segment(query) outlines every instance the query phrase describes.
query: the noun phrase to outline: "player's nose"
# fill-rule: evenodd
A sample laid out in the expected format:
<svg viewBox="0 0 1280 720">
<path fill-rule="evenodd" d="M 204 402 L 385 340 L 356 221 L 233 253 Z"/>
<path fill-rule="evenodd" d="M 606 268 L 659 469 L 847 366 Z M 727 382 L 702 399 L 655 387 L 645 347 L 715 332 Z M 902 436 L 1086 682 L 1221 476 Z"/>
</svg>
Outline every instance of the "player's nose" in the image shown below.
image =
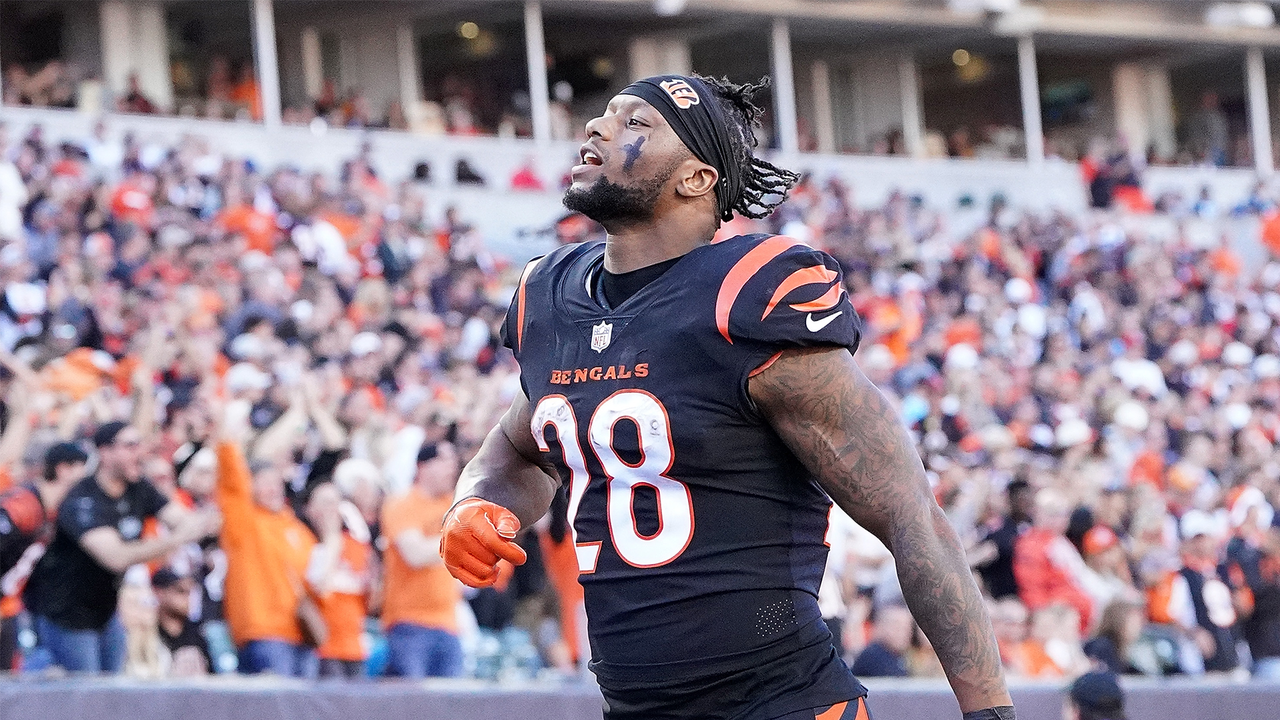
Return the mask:
<svg viewBox="0 0 1280 720">
<path fill-rule="evenodd" d="M 610 134 L 609 121 L 605 116 L 601 116 L 592 119 L 586 123 L 585 127 L 587 138 L 590 139 L 597 137 L 607 140 Z"/>
</svg>

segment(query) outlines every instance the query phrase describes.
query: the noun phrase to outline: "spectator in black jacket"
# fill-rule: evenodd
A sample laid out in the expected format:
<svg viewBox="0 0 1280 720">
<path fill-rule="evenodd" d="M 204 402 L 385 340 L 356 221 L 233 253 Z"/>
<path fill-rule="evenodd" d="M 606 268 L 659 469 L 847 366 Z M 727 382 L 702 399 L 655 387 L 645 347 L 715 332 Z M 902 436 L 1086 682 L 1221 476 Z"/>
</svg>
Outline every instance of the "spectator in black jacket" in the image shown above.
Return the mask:
<svg viewBox="0 0 1280 720">
<path fill-rule="evenodd" d="M 1232 524 L 1236 526 L 1236 533 L 1227 546 L 1228 577 L 1235 592 L 1236 604 L 1243 609 L 1244 620 L 1241 627 L 1253 658 L 1253 676 L 1259 679 L 1280 679 L 1280 528 L 1272 524 L 1278 519 L 1257 488 L 1247 487 L 1238 493 L 1231 507 Z"/>
<path fill-rule="evenodd" d="M 997 600 L 1007 597 L 1018 597 L 1018 588 L 1013 569 L 1014 546 L 1019 536 L 1031 523 L 1031 513 L 1034 503 L 1035 489 L 1024 480 L 1018 479 L 1008 483 L 1007 492 L 1009 510 L 999 526 L 989 531 L 973 552 L 975 557 L 980 558 L 974 566 L 992 597 Z"/>
<path fill-rule="evenodd" d="M 1198 647 L 1204 659 L 1204 667 L 1207 672 L 1227 672 L 1236 668 L 1239 662 L 1236 645 L 1235 627 L 1237 619 L 1230 588 L 1223 582 L 1219 566 L 1221 541 L 1216 537 L 1216 525 L 1208 514 L 1195 509 L 1184 514 L 1181 520 L 1183 568 L 1178 572 L 1184 581 L 1188 600 L 1194 612 L 1195 625 L 1191 629 L 1191 637 Z"/>
<path fill-rule="evenodd" d="M 0 494 L 0 598 L 19 598 L 28 578 L 53 536 L 55 520 L 59 506 L 71 487 L 83 477 L 87 454 L 75 444 L 63 442 L 55 445 L 45 454 L 45 470 L 41 481 L 23 484 Z M 17 646 L 17 616 L 0 619 L 0 671 L 11 671 Z"/>
</svg>

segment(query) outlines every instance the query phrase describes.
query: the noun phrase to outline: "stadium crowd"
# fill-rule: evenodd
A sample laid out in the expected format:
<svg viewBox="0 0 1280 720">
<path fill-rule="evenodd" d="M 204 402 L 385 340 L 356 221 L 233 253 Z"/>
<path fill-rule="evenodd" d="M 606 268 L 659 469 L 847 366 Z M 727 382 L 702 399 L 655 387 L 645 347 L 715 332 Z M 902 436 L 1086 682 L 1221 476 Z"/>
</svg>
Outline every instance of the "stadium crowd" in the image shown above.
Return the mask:
<svg viewBox="0 0 1280 720">
<path fill-rule="evenodd" d="M 0 128 L 0 363 L 3 367 L 0 454 L 0 667 L 36 672 L 49 667 L 156 677 L 239 671 L 327 677 L 574 674 L 581 658 L 581 591 L 564 517 L 565 498 L 521 540 L 531 562 L 505 571 L 498 587 L 465 594 L 439 563 L 436 538 L 460 468 L 519 389 L 517 369 L 496 333 L 521 268 L 487 252 L 479 235 L 451 210 L 436 212 L 428 172 L 384 179 L 359 155 L 335 178 L 225 158 L 194 137 L 161 152 L 101 127 L 80 143 L 50 144 L 36 129 L 21 139 Z M 1173 198 L 1076 215 L 1019 213 L 998 199 L 939 209 L 898 194 L 880 208 L 862 209 L 841 178 L 808 177 L 774 218 L 731 221 L 720 234 L 770 230 L 796 236 L 837 256 L 865 327 L 859 360 L 913 429 L 938 500 L 968 545 L 971 563 L 986 592 L 1006 667 L 1014 677 L 1075 677 L 1094 667 L 1150 675 L 1236 673 L 1280 678 L 1280 454 L 1280 262 L 1248 267 L 1219 233 L 1223 216 L 1256 216 L 1263 240 L 1280 247 L 1280 221 L 1261 189 L 1234 209 Z M 942 670 L 903 605 L 887 550 L 837 513 L 821 604 L 846 656 L 858 674 L 937 676 Z M 558 226 L 565 241 L 599 236 L 592 224 L 573 219 Z"/>
</svg>

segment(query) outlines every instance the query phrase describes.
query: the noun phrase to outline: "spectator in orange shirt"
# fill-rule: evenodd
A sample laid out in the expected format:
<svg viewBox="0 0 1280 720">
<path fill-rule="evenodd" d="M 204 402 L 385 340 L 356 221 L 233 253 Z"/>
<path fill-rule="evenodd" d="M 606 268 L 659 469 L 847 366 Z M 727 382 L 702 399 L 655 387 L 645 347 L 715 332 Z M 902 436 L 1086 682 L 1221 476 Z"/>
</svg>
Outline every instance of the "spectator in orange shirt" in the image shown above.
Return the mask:
<svg viewBox="0 0 1280 720">
<path fill-rule="evenodd" d="M 1014 556 L 1014 573 L 1018 584 L 1020 597 L 1032 613 L 1056 603 L 1065 603 L 1078 613 L 1082 631 L 1086 628 L 1092 616 L 1093 604 L 1080 577 L 1089 571 L 1079 553 L 1065 535 L 1070 516 L 1070 508 L 1065 498 L 1058 492 L 1046 489 L 1039 492 L 1036 496 L 1032 527 L 1016 540 Z"/>
<path fill-rule="evenodd" d="M 216 224 L 226 232 L 240 235 L 244 237 L 247 250 L 255 250 L 269 256 L 274 252 L 277 232 L 276 220 L 273 214 L 259 211 L 251 202 L 247 202 L 240 191 L 231 186 L 228 193 L 227 204 L 215 219 Z"/>
<path fill-rule="evenodd" d="M 217 446 L 217 502 L 225 518 L 220 541 L 227 558 L 224 601 L 224 612 L 232 637 L 240 651 L 240 671 L 246 673 L 269 672 L 283 676 L 314 677 L 319 670 L 315 649 L 305 644 L 298 614 L 304 576 L 316 541 L 312 533 L 286 505 L 285 474 L 278 466 L 262 463 L 251 469 L 239 442 L 230 438 L 225 428 Z"/>
<path fill-rule="evenodd" d="M 140 167 L 135 166 L 112 194 L 110 205 L 111 212 L 117 222 L 130 223 L 144 227 L 150 227 L 154 214 L 154 204 L 153 197 L 156 190 L 156 180 L 154 176 L 147 173 Z"/>
<path fill-rule="evenodd" d="M 323 482 L 312 488 L 306 503 L 306 517 L 321 541 L 313 548 L 307 573 L 308 584 L 317 597 L 328 631 L 327 639 L 318 649 L 320 678 L 363 678 L 366 654 L 361 638 L 368 609 L 367 601 L 371 585 L 370 568 L 371 547 L 368 543 L 368 529 L 361 527 L 365 541 L 356 540 L 352 532 L 345 531 L 341 494 L 332 482 Z"/>
<path fill-rule="evenodd" d="M 418 455 L 418 470 L 413 486 L 405 496 L 389 500 L 383 508 L 382 533 L 390 542 L 385 555 L 386 571 L 385 575 L 386 591 L 382 619 L 389 645 L 389 673 L 401 677 L 456 676 L 462 673 L 462 651 L 457 635 L 455 608 L 461 597 L 460 586 L 448 573 L 439 554 L 440 533 L 444 516 L 452 505 L 454 488 L 459 474 L 458 458 L 452 445 L 443 442 L 424 446 Z"/>
<path fill-rule="evenodd" d="M 239 81 L 231 88 L 230 100 L 248 111 L 251 118 L 256 121 L 261 121 L 262 113 L 261 94 L 254 73 L 254 67 L 252 63 L 244 63 L 239 69 Z"/>
<path fill-rule="evenodd" d="M 1065 604 L 1055 603 L 1041 608 L 1033 613 L 1031 621 L 1031 637 L 1025 645 L 1026 673 L 1027 677 L 1050 678 L 1075 676 L 1089 669 L 1091 663 L 1083 650 L 1079 633 L 1080 621 L 1074 608 Z"/>
<path fill-rule="evenodd" d="M 1028 653 L 1028 613 L 1025 607 L 1016 597 L 1011 596 L 989 603 L 989 611 L 1002 662 L 1008 674 L 1015 676 L 1029 675 L 1030 659 Z"/>
</svg>

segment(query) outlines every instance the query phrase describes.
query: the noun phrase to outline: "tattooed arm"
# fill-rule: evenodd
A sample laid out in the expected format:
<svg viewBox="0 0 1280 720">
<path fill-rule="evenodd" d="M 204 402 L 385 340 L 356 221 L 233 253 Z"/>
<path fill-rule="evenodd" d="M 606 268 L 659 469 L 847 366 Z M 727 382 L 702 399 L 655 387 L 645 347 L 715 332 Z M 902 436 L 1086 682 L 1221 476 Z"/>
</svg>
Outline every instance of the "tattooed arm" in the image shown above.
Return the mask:
<svg viewBox="0 0 1280 720">
<path fill-rule="evenodd" d="M 856 521 L 884 542 L 897 560 L 897 572 L 906 602 L 939 656 L 963 713 L 1011 705 L 990 620 L 958 539 L 931 494 L 921 462 L 907 434 L 887 401 L 857 366 L 849 352 L 841 347 L 789 351 L 749 382 L 750 396 L 790 449 L 802 460 L 837 504 Z"/>
</svg>

